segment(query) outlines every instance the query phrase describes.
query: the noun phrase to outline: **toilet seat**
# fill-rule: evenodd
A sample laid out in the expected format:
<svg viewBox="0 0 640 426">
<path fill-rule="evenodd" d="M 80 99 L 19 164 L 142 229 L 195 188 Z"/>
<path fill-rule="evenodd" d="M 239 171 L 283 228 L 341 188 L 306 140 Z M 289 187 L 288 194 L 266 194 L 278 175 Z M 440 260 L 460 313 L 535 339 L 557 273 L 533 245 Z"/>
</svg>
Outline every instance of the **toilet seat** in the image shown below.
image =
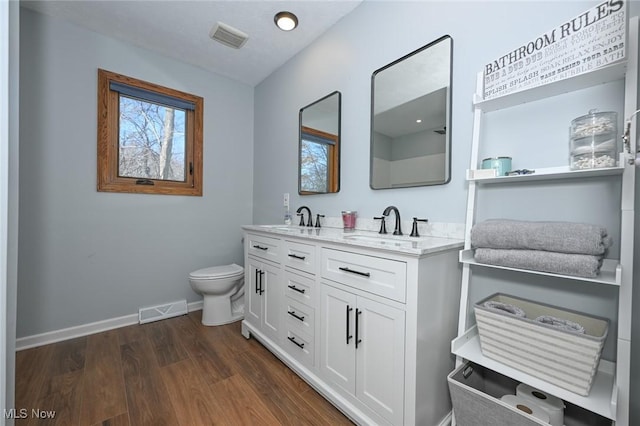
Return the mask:
<svg viewBox="0 0 640 426">
<path fill-rule="evenodd" d="M 220 279 L 229 278 L 241 275 L 244 273 L 244 268 L 234 263 L 227 265 L 217 266 L 205 268 L 194 271 L 189 274 L 189 279 L 204 280 L 215 280 Z"/>
</svg>

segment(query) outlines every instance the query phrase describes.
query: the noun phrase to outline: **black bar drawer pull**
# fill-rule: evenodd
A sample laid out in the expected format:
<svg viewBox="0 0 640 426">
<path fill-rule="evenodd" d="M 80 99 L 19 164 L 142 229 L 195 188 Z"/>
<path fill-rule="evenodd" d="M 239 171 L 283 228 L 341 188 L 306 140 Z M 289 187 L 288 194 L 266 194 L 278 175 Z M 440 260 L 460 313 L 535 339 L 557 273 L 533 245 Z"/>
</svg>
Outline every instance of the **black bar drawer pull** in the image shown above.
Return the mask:
<svg viewBox="0 0 640 426">
<path fill-rule="evenodd" d="M 350 328 L 349 313 L 354 309 L 347 305 L 346 308 L 346 344 L 348 345 L 351 338 L 352 340 L 353 336 L 350 333 Z"/>
<path fill-rule="evenodd" d="M 355 320 L 355 329 L 356 327 L 355 334 L 355 344 L 356 350 L 358 347 L 358 343 L 359 345 L 362 341 L 363 340 L 359 339 L 359 317 L 362 313 L 362 311 L 358 309 L 356 309 Z"/>
<path fill-rule="evenodd" d="M 268 250 L 268 247 L 264 247 L 259 245 L 253 245 L 253 249 L 254 248 L 265 251 Z"/>
<path fill-rule="evenodd" d="M 300 289 L 293 285 L 288 285 L 288 289 L 289 288 L 297 292 L 304 294 L 306 290 L 304 289 Z"/>
<path fill-rule="evenodd" d="M 295 311 L 288 311 L 288 314 L 297 319 L 301 321 L 304 321 L 304 316 L 300 316 L 295 313 Z"/>
<path fill-rule="evenodd" d="M 288 336 L 287 339 L 291 341 L 291 342 L 297 346 L 302 349 L 304 348 L 304 343 L 300 343 L 295 340 L 295 337 Z"/>
<path fill-rule="evenodd" d="M 347 267 L 339 267 L 339 270 L 359 275 L 361 276 L 370 277 L 370 273 L 368 272 L 363 272 L 355 270 L 353 270 Z"/>
<path fill-rule="evenodd" d="M 301 260 L 305 260 L 306 257 L 305 256 L 301 256 L 294 254 L 288 254 L 288 256 L 293 258 Z"/>
</svg>

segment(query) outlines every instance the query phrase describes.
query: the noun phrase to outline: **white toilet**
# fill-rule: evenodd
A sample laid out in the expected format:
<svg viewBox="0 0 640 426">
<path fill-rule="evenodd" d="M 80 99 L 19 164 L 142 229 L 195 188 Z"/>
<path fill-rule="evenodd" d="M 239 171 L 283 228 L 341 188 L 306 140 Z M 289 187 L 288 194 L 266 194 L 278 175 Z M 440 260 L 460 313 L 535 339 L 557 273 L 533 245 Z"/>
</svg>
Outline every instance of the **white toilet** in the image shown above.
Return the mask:
<svg viewBox="0 0 640 426">
<path fill-rule="evenodd" d="M 229 265 L 217 266 L 197 270 L 189 274 L 189 281 L 192 289 L 196 292 L 203 295 L 204 300 L 202 316 L 202 324 L 209 326 L 221 325 L 237 321 L 243 318 L 244 312 L 244 268 L 234 263 Z"/>
</svg>

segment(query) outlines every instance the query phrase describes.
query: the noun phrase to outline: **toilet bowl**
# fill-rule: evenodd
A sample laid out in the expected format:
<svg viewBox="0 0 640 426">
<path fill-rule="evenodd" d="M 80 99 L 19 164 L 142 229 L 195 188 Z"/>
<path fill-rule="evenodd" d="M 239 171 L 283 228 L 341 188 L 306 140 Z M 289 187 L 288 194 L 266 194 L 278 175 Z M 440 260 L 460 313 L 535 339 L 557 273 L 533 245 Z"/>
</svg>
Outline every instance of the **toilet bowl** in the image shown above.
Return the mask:
<svg viewBox="0 0 640 426">
<path fill-rule="evenodd" d="M 203 296 L 202 324 L 209 326 L 221 325 L 237 321 L 243 318 L 244 314 L 244 268 L 236 264 L 231 264 L 200 269 L 189 274 L 189 281 L 192 289 Z"/>
</svg>

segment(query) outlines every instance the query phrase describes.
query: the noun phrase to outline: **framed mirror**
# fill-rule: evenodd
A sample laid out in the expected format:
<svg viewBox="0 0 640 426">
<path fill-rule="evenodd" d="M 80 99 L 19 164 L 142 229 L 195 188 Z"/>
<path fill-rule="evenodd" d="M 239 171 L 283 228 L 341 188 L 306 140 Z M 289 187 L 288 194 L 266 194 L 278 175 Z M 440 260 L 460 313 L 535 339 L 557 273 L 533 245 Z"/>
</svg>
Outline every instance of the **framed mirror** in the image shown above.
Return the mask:
<svg viewBox="0 0 640 426">
<path fill-rule="evenodd" d="M 452 40 L 450 36 L 444 36 L 419 49 L 375 71 L 372 75 L 370 174 L 370 185 L 372 189 L 385 189 L 445 184 L 450 181 L 451 147 L 451 98 L 452 76 Z"/>
<path fill-rule="evenodd" d="M 299 195 L 307 195 L 338 192 L 340 187 L 340 148 L 341 140 L 340 136 L 341 118 L 341 94 L 338 90 L 300 109 L 299 120 Z"/>
</svg>

